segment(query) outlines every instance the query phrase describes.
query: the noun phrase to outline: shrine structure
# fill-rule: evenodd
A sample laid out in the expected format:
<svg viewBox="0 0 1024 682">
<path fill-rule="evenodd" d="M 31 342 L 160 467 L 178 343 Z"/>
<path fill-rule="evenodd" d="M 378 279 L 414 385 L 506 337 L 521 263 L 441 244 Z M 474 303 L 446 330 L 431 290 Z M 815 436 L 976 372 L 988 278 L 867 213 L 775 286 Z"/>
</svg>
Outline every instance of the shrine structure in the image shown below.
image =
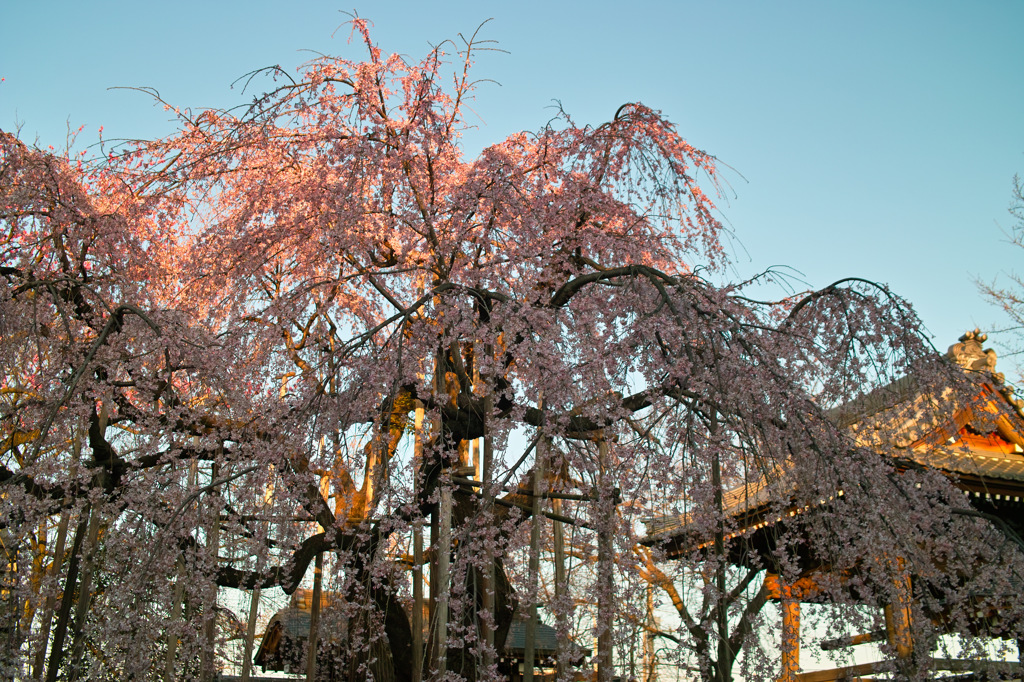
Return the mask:
<svg viewBox="0 0 1024 682">
<path fill-rule="evenodd" d="M 970 505 L 959 512 L 980 518 L 1000 529 L 1007 541 L 1024 550 L 1024 406 L 996 369 L 996 353 L 982 348 L 987 336 L 976 329 L 963 335 L 945 356 L 963 371 L 968 390 L 952 398 L 953 391 L 922 391 L 909 376 L 829 412 L 834 422 L 851 434 L 857 445 L 876 448 L 894 457 L 897 471 L 926 467 L 942 472 L 964 494 Z M 1022 662 L 934 657 L 930 652 L 914 652 L 914 575 L 908 575 L 892 603 L 866 603 L 884 610 L 884 627 L 874 631 L 817 643 L 824 650 L 834 650 L 874 642 L 882 644 L 890 659 L 801 673 L 800 658 L 800 604 L 829 601 L 820 586 L 822 576 L 830 567 L 808 547 L 800 557 L 802 576 L 788 582 L 769 570 L 763 580 L 770 600 L 781 603 L 781 682 L 828 682 L 833 680 L 866 679 L 874 675 L 915 677 L 913 670 L 945 671 L 953 679 L 1024 679 L 1024 641 L 1017 642 Z M 801 514 L 808 509 L 794 506 L 782 512 L 769 504 L 779 485 L 788 485 L 784 471 L 770 480 L 765 477 L 723 493 L 721 508 L 730 522 L 726 548 L 729 563 L 751 567 L 761 557 L 771 556 L 782 530 L 799 528 Z M 694 550 L 691 522 L 683 515 L 648 520 L 644 545 L 660 548 L 669 561 Z M 969 627 L 979 633 L 1000 614 L 979 610 Z M 935 629 L 955 632 L 948 614 L 928 613 Z M 1019 601 L 1023 584 L 1004 598 Z"/>
</svg>

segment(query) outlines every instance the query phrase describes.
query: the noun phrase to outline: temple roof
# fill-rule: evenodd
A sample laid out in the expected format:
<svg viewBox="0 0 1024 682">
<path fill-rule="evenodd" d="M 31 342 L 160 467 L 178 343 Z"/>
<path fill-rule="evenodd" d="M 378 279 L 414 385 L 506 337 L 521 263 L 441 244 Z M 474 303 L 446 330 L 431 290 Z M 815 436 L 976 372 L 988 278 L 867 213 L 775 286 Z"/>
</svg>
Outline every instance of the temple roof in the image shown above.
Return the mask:
<svg viewBox="0 0 1024 682">
<path fill-rule="evenodd" d="M 995 371 L 996 353 L 982 346 L 987 336 L 976 330 L 967 332 L 944 355 L 952 363 L 962 369 L 966 383 L 956 388 L 951 384 L 925 386 L 913 377 L 905 377 L 825 413 L 831 421 L 849 432 L 857 445 L 889 453 L 901 467 L 921 465 L 946 472 L 964 492 L 1020 502 L 1024 497 L 1024 403 L 1016 397 L 1001 373 Z M 794 494 L 796 483 L 781 469 L 723 493 L 723 510 L 734 519 L 747 518 L 733 537 L 798 514 L 803 510 L 793 508 L 775 518 L 762 518 L 771 501 Z M 647 535 L 642 544 L 655 545 L 684 534 L 691 522 L 687 514 L 646 519 Z"/>
</svg>

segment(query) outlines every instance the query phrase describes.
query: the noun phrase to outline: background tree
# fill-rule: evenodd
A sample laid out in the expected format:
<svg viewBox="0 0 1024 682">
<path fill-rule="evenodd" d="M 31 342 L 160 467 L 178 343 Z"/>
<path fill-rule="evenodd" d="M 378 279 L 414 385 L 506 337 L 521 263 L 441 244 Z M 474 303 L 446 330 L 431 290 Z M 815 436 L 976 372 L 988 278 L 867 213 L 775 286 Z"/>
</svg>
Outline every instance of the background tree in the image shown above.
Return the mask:
<svg viewBox="0 0 1024 682">
<path fill-rule="evenodd" d="M 1012 332 L 1014 337 L 1019 336 L 1019 332 L 1024 326 L 1024 298 L 1021 293 L 1024 288 L 1024 280 L 1021 275 L 1012 272 L 1004 275 L 1009 281 L 1005 283 L 995 280 L 990 283 L 978 280 L 978 286 L 985 298 L 1000 308 L 1009 319 L 1012 325 L 1007 331 Z M 1020 176 L 1014 176 L 1011 204 L 1008 210 L 1014 222 L 1008 232 L 1012 245 L 1024 248 L 1024 188 Z M 1022 349 L 1017 341 L 1010 340 L 1005 342 L 1013 355 L 1019 354 Z"/>
<path fill-rule="evenodd" d="M 857 446 L 823 414 L 827 410 L 912 371 L 923 382 L 943 371 L 908 305 L 883 287 L 854 280 L 772 303 L 745 294 L 750 282 L 725 285 L 719 221 L 706 187 L 716 187 L 714 158 L 688 144 L 658 112 L 630 103 L 597 128 L 578 126 L 564 112 L 537 133 L 518 133 L 466 160 L 458 143 L 474 87 L 469 75 L 476 38 L 459 47 L 453 67 L 443 44 L 418 63 L 380 52 L 359 18 L 352 22 L 369 55 L 364 63 L 326 57 L 313 60 L 298 80 L 272 69 L 276 84 L 242 112 L 176 110 L 181 130 L 167 139 L 121 145 L 90 161 L 33 150 L 6 133 L 0 148 L 3 409 L 0 481 L 7 566 L 4 610 L 18 615 L 4 661 L 16 674 L 58 679 L 212 676 L 217 657 L 218 588 L 295 588 L 325 553 L 347 634 L 316 665 L 358 678 L 411 680 L 415 638 L 407 611 L 409 539 L 421 521 L 430 528 L 431 628 L 423 676 L 448 671 L 471 680 L 499 676 L 497 658 L 521 598 L 533 599 L 537 562 L 511 565 L 538 513 L 574 528 L 573 548 L 593 569 L 572 571 L 552 608 L 564 639 L 573 621 L 593 627 L 599 678 L 611 679 L 613 646 L 625 642 L 645 596 L 633 552 L 641 518 L 681 505 L 716 552 L 691 556 L 693 569 L 706 575 L 706 643 L 722 640 L 729 598 L 722 491 L 757 478 L 792 473 L 803 504 L 843 488 L 857 515 L 819 518 L 817 540 L 840 561 L 917 546 L 934 530 L 924 519 L 954 499 L 941 477 L 895 476 L 885 453 Z M 843 536 L 887 507 L 905 512 L 856 543 Z M 772 563 L 791 573 L 796 565 L 797 539 L 780 544 Z M 700 659 L 703 673 L 728 680 L 732 663 L 721 656 Z M 750 655 L 743 671 L 751 677 L 774 677 L 775 662 Z M 789 489 L 766 488 L 780 509 L 795 502 Z M 947 539 L 970 549 L 974 536 L 958 532 Z M 596 610 L 582 618 L 573 605 L 590 601 Z M 559 513 L 533 501 L 560 499 Z M 416 443 L 417 408 L 425 425 Z M 874 583 L 893 582 L 881 568 Z"/>
</svg>

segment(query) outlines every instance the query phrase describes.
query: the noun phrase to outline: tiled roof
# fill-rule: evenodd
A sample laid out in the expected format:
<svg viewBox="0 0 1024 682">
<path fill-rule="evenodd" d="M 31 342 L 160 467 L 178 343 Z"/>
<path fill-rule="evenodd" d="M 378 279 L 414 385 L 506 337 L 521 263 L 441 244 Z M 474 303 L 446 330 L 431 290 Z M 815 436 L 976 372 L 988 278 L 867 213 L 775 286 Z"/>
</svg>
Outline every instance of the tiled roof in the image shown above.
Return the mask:
<svg viewBox="0 0 1024 682">
<path fill-rule="evenodd" d="M 1024 428 L 1019 409 L 1010 399 L 991 373 L 971 371 L 966 374 L 975 389 L 970 400 L 957 399 L 954 390 L 948 386 L 923 387 L 911 377 L 903 378 L 826 413 L 833 422 L 849 431 L 858 445 L 889 452 L 895 457 L 957 475 L 991 482 L 1024 483 L 1024 453 L 1019 452 L 1024 441 Z M 727 516 L 736 519 L 767 506 L 770 501 L 793 491 L 794 482 L 780 470 L 774 478 L 761 478 L 723 493 L 723 509 Z M 644 520 L 648 534 L 643 543 L 652 544 L 683 534 L 692 522 L 686 513 Z M 1015 445 L 1018 452 L 1001 452 L 973 449 L 957 439 L 963 428 L 985 436 L 993 434 Z M 742 533 L 750 529 L 742 528 L 737 532 Z"/>
<path fill-rule="evenodd" d="M 535 651 L 537 655 L 542 656 L 554 655 L 557 651 L 558 646 L 557 631 L 552 627 L 538 621 L 535 630 Z M 510 653 L 522 655 L 525 648 L 525 642 L 527 623 L 516 619 L 511 625 L 507 636 L 505 649 Z"/>
</svg>

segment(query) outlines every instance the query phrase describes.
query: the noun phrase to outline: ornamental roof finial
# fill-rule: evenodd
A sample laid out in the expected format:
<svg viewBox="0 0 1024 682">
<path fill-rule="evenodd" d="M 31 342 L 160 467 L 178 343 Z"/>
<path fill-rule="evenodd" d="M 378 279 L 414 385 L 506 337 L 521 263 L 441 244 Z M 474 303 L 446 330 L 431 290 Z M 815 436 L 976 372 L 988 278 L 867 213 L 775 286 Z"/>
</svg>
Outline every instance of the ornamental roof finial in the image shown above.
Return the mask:
<svg viewBox="0 0 1024 682">
<path fill-rule="evenodd" d="M 976 327 L 973 331 L 968 331 L 959 338 L 959 342 L 950 346 L 947 352 L 946 356 L 956 364 L 970 371 L 984 371 L 990 373 L 997 383 L 1003 383 L 1004 375 L 995 371 L 997 358 L 994 349 L 984 349 L 982 344 L 989 338 Z"/>
</svg>

